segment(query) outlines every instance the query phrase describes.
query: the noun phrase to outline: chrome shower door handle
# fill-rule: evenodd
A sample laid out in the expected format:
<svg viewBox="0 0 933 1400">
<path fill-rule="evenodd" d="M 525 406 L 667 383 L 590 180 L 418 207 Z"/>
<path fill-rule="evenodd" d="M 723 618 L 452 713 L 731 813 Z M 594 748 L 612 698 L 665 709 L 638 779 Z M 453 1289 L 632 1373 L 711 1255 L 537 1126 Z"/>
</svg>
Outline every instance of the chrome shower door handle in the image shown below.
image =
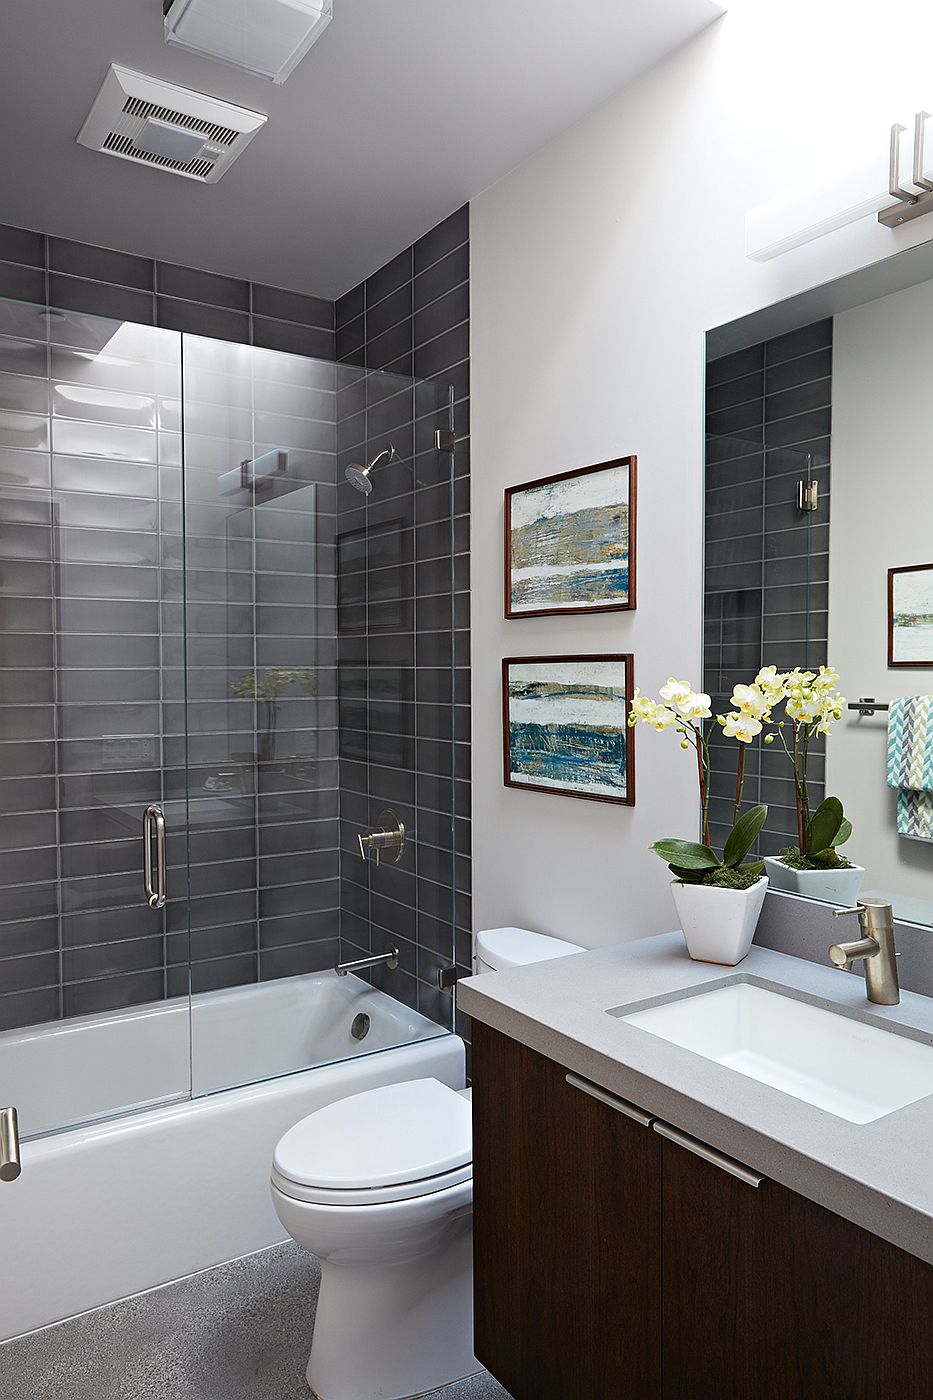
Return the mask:
<svg viewBox="0 0 933 1400">
<path fill-rule="evenodd" d="M 21 1165 L 17 1112 L 15 1108 L 11 1106 L 0 1109 L 0 1181 L 10 1182 L 18 1178 L 22 1170 Z"/>
<path fill-rule="evenodd" d="M 166 857 L 165 820 L 161 807 L 157 804 L 151 804 L 144 810 L 143 823 L 143 860 L 144 888 L 150 908 L 162 908 L 166 900 Z M 152 855 L 152 846 L 153 826 L 155 830 L 156 846 L 156 880 L 153 884 Z"/>
</svg>

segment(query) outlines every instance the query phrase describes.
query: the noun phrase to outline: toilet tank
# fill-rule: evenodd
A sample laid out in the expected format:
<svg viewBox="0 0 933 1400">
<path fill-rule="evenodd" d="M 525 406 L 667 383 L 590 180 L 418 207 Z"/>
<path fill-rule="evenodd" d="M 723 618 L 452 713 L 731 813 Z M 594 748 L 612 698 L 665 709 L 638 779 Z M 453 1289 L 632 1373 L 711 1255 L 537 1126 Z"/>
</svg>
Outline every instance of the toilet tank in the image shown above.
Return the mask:
<svg viewBox="0 0 933 1400">
<path fill-rule="evenodd" d="M 584 951 L 583 947 L 567 941 L 520 928 L 508 927 L 476 932 L 474 943 L 474 975 L 553 959 Z"/>
</svg>

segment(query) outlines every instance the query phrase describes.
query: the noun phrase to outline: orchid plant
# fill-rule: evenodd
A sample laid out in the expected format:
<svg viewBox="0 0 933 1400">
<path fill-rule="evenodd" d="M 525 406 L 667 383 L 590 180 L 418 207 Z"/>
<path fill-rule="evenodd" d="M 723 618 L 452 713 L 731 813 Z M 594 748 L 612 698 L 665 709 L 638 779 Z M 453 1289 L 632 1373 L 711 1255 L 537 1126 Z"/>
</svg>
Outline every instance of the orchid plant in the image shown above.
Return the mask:
<svg viewBox="0 0 933 1400">
<path fill-rule="evenodd" d="M 808 788 L 808 763 L 811 743 L 816 736 L 826 736 L 843 715 L 847 701 L 839 689 L 840 675 L 830 666 L 821 666 L 817 672 L 795 669 L 781 674 L 772 666 L 760 670 L 752 686 L 736 688 L 732 698 L 739 710 L 757 723 L 759 731 L 765 724 L 773 724 L 773 731 L 765 735 L 764 742 L 768 746 L 779 740 L 793 770 L 798 832 L 798 848 L 785 851 L 781 859 L 801 869 L 837 868 L 851 864 L 835 849 L 849 839 L 852 828 L 837 797 L 827 797 L 811 815 Z M 783 702 L 785 718 L 774 721 L 772 711 Z"/>
<path fill-rule="evenodd" d="M 636 690 L 630 709 L 629 726 L 645 723 L 658 732 L 672 730 L 679 735 L 682 749 L 695 751 L 697 762 L 702 843 L 667 838 L 653 844 L 651 849 L 667 862 L 672 873 L 684 883 L 716 885 L 740 889 L 750 888 L 764 872 L 762 861 L 745 861 L 767 817 L 767 807 L 759 804 L 741 814 L 746 748 L 763 730 L 763 716 L 753 712 L 757 704 L 748 699 L 746 708 L 739 702 L 756 687 L 736 686 L 732 699 L 735 709 L 716 718 L 726 737 L 734 738 L 739 745 L 732 829 L 720 860 L 710 845 L 709 804 L 712 772 L 708 730 L 703 722 L 712 718 L 710 695 L 695 691 L 689 683 L 670 678 L 660 690 L 660 703 Z"/>
</svg>

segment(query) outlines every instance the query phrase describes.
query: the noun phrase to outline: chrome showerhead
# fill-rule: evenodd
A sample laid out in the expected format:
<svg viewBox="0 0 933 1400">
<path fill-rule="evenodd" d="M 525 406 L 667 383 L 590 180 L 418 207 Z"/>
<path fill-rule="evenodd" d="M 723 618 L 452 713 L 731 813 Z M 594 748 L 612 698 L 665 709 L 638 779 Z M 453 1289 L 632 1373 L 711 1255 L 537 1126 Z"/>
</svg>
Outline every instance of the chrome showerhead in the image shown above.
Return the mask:
<svg viewBox="0 0 933 1400">
<path fill-rule="evenodd" d="M 356 489 L 364 495 L 369 495 L 372 490 L 372 484 L 369 475 L 370 467 L 364 468 L 358 465 L 354 464 L 347 467 L 345 472 L 346 480 Z"/>
<path fill-rule="evenodd" d="M 357 490 L 365 495 L 369 495 L 372 490 L 371 474 L 376 467 L 394 461 L 397 455 L 393 445 L 388 443 L 365 467 L 359 464 L 352 464 L 346 468 L 345 473 L 346 480 Z"/>
</svg>

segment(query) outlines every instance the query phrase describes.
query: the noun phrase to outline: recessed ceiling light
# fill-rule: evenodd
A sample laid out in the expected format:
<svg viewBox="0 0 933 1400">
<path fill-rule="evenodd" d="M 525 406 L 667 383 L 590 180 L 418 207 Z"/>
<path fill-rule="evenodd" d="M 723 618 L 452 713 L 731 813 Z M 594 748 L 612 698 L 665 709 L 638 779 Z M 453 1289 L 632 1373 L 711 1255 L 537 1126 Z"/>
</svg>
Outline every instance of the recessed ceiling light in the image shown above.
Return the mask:
<svg viewBox="0 0 933 1400">
<path fill-rule="evenodd" d="M 223 61 L 282 84 L 331 21 L 334 0 L 165 0 L 165 41 Z"/>
</svg>

